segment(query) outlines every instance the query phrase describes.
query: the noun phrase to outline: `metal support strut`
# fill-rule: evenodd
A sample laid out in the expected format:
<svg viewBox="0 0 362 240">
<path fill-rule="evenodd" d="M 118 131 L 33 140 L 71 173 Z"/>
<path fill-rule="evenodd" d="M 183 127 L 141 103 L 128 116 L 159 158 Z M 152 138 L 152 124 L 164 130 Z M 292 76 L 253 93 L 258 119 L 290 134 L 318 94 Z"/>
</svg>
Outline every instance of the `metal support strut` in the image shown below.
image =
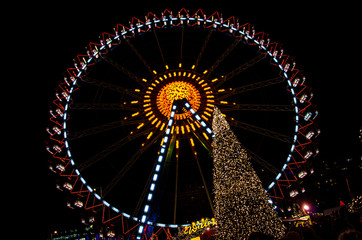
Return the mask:
<svg viewBox="0 0 362 240">
<path fill-rule="evenodd" d="M 176 113 L 177 105 L 176 103 L 173 103 L 172 108 L 165 133 L 162 141 L 163 141 L 159 151 L 159 155 L 158 155 L 156 164 L 154 170 L 153 168 L 152 180 L 150 184 L 145 205 L 144 204 L 143 213 L 140 222 L 140 224 L 138 228 L 137 237 L 136 239 L 141 239 L 145 231 L 145 227 L 151 209 L 150 208 L 153 197 L 154 192 L 156 188 L 159 176 L 159 174 L 161 170 L 168 151 L 168 147 L 169 147 L 171 138 L 170 133 L 171 133 L 171 129 L 174 123 L 174 117 Z"/>
</svg>

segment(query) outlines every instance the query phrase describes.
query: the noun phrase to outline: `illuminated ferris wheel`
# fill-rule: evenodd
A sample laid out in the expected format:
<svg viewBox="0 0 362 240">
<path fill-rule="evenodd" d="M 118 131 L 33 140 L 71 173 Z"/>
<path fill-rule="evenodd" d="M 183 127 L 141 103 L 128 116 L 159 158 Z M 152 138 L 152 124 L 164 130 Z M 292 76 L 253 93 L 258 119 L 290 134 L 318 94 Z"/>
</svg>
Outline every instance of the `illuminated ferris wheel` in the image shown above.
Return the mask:
<svg viewBox="0 0 362 240">
<path fill-rule="evenodd" d="M 226 117 L 237 136 L 252 158 L 252 163 L 271 199 L 283 211 L 282 199 L 304 193 L 304 187 L 298 180 L 314 172 L 309 161 L 319 152 L 313 140 L 320 134 L 315 122 L 318 112 L 312 102 L 313 94 L 293 57 L 286 55 L 281 45 L 272 41 L 266 33 L 256 31 L 252 25 L 239 23 L 234 17 L 224 18 L 218 11 L 209 16 L 201 10 L 191 13 L 183 9 L 177 12 L 166 10 L 160 14 L 148 13 L 144 19 L 132 18 L 129 25 L 118 24 L 112 33 L 102 33 L 99 42 L 89 42 L 86 53 L 76 56 L 73 68 L 68 68 L 56 91 L 50 113 L 49 138 L 46 149 L 51 155 L 49 169 L 59 176 L 56 187 L 67 194 L 69 208 L 82 209 L 82 222 L 86 224 L 98 224 L 103 226 L 104 237 L 121 237 L 133 235 L 140 239 L 149 239 L 152 234 L 168 239 L 172 239 L 172 229 L 180 227 L 202 218 L 213 216 L 212 195 L 212 135 L 211 126 L 213 109 L 216 105 Z"/>
</svg>

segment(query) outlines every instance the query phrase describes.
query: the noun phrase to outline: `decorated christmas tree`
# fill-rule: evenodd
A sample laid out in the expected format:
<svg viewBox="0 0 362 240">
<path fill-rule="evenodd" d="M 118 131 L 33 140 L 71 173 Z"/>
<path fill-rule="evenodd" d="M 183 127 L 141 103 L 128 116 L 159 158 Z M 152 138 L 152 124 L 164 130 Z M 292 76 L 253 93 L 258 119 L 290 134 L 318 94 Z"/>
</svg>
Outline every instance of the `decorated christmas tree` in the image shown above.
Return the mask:
<svg viewBox="0 0 362 240">
<path fill-rule="evenodd" d="M 212 126 L 214 135 L 213 142 L 213 154 L 214 168 L 213 173 L 215 217 L 218 222 L 218 238 L 224 240 L 228 239 L 233 240 L 246 238 L 253 232 L 258 232 L 276 237 L 280 237 L 284 235 L 284 227 L 281 220 L 273 209 L 273 205 L 268 202 L 269 199 L 264 189 L 260 180 L 252 166 L 246 150 L 242 147 L 236 136 L 230 128 L 228 123 L 221 113 L 219 109 L 215 107 L 213 115 L 213 119 Z"/>
</svg>

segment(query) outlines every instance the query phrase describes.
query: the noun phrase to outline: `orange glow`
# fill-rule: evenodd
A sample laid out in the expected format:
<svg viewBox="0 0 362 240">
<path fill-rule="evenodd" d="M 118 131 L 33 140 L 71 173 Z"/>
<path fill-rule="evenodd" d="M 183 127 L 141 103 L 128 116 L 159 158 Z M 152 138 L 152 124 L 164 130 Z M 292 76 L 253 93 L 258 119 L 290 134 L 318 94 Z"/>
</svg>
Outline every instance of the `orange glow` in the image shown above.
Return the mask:
<svg viewBox="0 0 362 240">
<path fill-rule="evenodd" d="M 187 82 L 181 81 L 175 81 L 170 83 L 169 83 L 162 88 L 159 92 L 156 100 L 157 106 L 159 110 L 164 116 L 169 117 L 171 110 L 171 106 L 174 100 L 187 99 L 193 107 L 196 112 L 199 108 L 201 103 L 201 97 L 199 92 L 194 85 Z M 176 120 L 180 120 L 185 119 L 190 116 L 190 113 L 184 113 L 180 114 L 176 114 L 175 117 Z"/>
</svg>

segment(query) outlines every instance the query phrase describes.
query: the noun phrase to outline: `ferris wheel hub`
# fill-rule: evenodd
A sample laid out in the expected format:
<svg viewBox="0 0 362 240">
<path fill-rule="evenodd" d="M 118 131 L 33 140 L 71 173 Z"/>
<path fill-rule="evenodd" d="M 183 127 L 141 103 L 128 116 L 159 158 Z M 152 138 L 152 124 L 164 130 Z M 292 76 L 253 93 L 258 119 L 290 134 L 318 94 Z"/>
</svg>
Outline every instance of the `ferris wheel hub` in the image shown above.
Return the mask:
<svg viewBox="0 0 362 240">
<path fill-rule="evenodd" d="M 179 100 L 186 99 L 191 105 L 196 112 L 200 110 L 204 112 L 208 102 L 214 102 L 214 92 L 211 88 L 210 82 L 206 79 L 204 75 L 191 70 L 181 69 L 166 70 L 165 72 L 156 75 L 153 80 L 149 81 L 143 93 L 143 110 L 151 122 L 155 121 L 155 119 L 166 120 L 170 114 L 172 105 L 175 100 Z M 191 116 L 190 112 L 175 113 L 175 120 L 185 120 Z M 211 111 L 213 109 L 206 109 Z"/>
</svg>

